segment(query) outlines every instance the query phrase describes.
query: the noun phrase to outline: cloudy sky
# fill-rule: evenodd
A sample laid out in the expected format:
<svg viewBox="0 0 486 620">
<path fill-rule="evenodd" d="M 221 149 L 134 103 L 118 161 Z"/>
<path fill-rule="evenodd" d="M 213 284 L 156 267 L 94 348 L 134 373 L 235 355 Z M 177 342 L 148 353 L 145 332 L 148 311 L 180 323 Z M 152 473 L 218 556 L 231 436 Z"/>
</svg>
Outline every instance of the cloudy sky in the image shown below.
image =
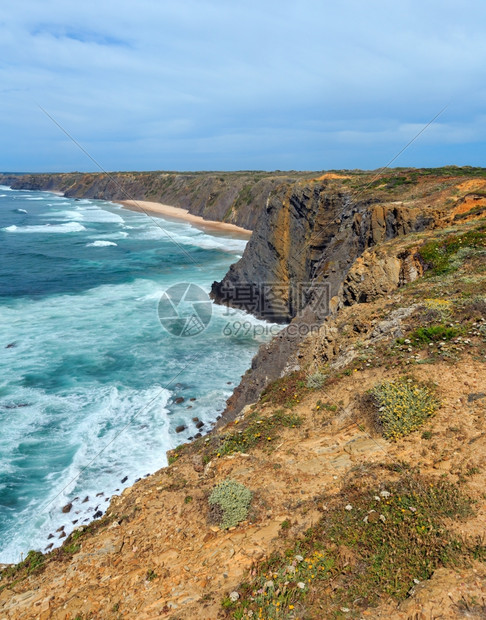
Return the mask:
<svg viewBox="0 0 486 620">
<path fill-rule="evenodd" d="M 486 3 L 481 0 L 367 0 L 238 0 L 19 0 L 3 3 L 0 19 L 0 171 L 48 171 L 97 170 L 95 165 L 37 106 L 41 106 L 107 170 L 179 170 L 284 169 L 315 170 L 345 168 L 375 169 L 384 165 L 445 106 L 449 107 L 394 163 L 401 166 L 486 165 Z"/>
</svg>

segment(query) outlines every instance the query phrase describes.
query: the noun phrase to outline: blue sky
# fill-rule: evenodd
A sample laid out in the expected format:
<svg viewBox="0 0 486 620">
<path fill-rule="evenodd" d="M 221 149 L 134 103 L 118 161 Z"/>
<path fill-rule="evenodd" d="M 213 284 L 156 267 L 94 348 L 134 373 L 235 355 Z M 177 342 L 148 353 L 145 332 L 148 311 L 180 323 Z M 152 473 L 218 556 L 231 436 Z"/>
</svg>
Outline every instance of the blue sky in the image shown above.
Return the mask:
<svg viewBox="0 0 486 620">
<path fill-rule="evenodd" d="M 343 0 L 339 3 L 314 0 L 177 0 L 20 0 L 4 3 L 0 17 L 0 171 L 46 171 L 97 170 L 96 166 L 37 108 L 40 104 L 107 170 L 193 170 L 280 169 L 313 170 L 347 168 L 375 169 L 387 163 L 438 111 L 449 104 L 438 120 L 393 164 L 403 166 L 486 165 L 486 4 L 480 0 L 400 0 Z"/>
</svg>

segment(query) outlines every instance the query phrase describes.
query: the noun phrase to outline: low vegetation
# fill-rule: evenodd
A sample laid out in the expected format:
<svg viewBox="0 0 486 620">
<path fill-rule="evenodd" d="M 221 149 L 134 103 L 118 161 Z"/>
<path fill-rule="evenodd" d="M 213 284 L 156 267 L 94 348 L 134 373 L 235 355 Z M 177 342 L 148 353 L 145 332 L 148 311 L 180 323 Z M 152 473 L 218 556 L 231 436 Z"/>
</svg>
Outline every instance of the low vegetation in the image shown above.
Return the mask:
<svg viewBox="0 0 486 620">
<path fill-rule="evenodd" d="M 250 416 L 249 421 L 242 429 L 229 433 L 223 437 L 222 443 L 216 455 L 221 456 L 231 454 L 237 452 L 244 452 L 260 444 L 267 444 L 275 440 L 278 437 L 280 428 L 295 428 L 300 426 L 302 422 L 301 418 L 295 414 L 291 414 L 286 413 L 282 410 L 277 410 L 273 414 L 266 416 L 259 415 L 257 412 Z M 236 428 L 239 423 L 235 423 Z"/>
<path fill-rule="evenodd" d="M 217 485 L 213 490 L 209 498 L 209 502 L 210 506 L 217 506 L 221 512 L 220 528 L 224 529 L 234 527 L 247 518 L 252 498 L 252 492 L 242 484 L 236 481 L 227 479 Z"/>
<path fill-rule="evenodd" d="M 20 581 L 24 579 L 32 574 L 37 573 L 43 570 L 46 557 L 44 554 L 38 551 L 31 550 L 23 561 L 18 564 L 9 566 L 0 573 L 0 593 L 4 588 L 13 586 Z"/>
<path fill-rule="evenodd" d="M 461 259 L 475 251 L 480 251 L 486 249 L 486 226 L 484 224 L 463 234 L 451 234 L 437 240 L 429 241 L 419 248 L 419 254 L 426 265 L 428 269 L 428 275 L 439 275 L 449 273 L 458 269 L 461 263 Z"/>
<path fill-rule="evenodd" d="M 327 378 L 327 375 L 319 371 L 310 374 L 307 378 L 306 387 L 310 389 L 317 389 L 322 388 Z"/>
<path fill-rule="evenodd" d="M 421 345 L 439 341 L 449 341 L 456 338 L 464 332 L 464 330 L 456 326 L 449 326 L 442 324 L 433 325 L 424 327 L 420 327 L 411 332 L 406 339 L 404 338 L 397 339 L 398 344 L 407 344 L 407 341 L 415 345 Z"/>
<path fill-rule="evenodd" d="M 360 610 L 374 606 L 387 597 L 399 602 L 405 599 L 415 584 L 429 578 L 438 567 L 455 565 L 486 557 L 486 551 L 483 542 L 459 540 L 445 528 L 448 518 L 461 519 L 471 514 L 471 502 L 456 486 L 443 480 L 437 481 L 406 476 L 394 482 L 382 483 L 379 488 L 351 485 L 329 504 L 321 520 L 290 547 L 261 563 L 231 597 L 225 598 L 222 603 L 228 615 L 236 619 L 251 618 L 280 619 L 361 617 Z"/>
<path fill-rule="evenodd" d="M 433 415 L 439 406 L 439 402 L 428 386 L 421 385 L 410 379 L 403 379 L 395 381 L 385 381 L 371 390 L 371 394 L 376 404 L 378 420 L 383 430 L 383 434 L 387 439 L 396 440 L 418 429 Z"/>
<path fill-rule="evenodd" d="M 260 398 L 260 402 L 279 406 L 283 406 L 287 408 L 291 408 L 301 400 L 309 390 L 307 386 L 307 380 L 305 374 L 301 372 L 292 372 L 273 382 L 265 388 Z"/>
</svg>

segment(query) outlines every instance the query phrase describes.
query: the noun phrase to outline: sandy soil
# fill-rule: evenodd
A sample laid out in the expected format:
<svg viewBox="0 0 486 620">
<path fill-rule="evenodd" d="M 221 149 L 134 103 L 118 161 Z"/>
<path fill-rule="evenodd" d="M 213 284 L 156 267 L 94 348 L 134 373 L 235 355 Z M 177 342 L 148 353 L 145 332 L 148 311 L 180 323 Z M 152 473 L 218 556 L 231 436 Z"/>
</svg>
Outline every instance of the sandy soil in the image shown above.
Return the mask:
<svg viewBox="0 0 486 620">
<path fill-rule="evenodd" d="M 188 210 L 167 205 L 155 202 L 135 200 L 127 200 L 125 201 L 116 201 L 121 205 L 131 210 L 145 213 L 152 216 L 159 216 L 186 221 L 203 230 L 208 231 L 226 231 L 236 233 L 246 239 L 252 234 L 252 231 L 243 228 L 232 224 L 210 220 L 206 220 L 200 216 L 192 215 Z"/>
</svg>

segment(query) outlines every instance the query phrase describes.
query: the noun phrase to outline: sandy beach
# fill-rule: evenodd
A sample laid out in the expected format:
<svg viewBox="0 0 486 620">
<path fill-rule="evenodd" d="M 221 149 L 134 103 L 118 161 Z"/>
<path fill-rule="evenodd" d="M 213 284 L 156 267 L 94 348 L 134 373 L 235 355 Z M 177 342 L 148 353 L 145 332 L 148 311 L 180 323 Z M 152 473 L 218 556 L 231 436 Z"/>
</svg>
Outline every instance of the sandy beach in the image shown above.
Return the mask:
<svg viewBox="0 0 486 620">
<path fill-rule="evenodd" d="M 208 231 L 221 233 L 226 232 L 232 233 L 232 236 L 236 234 L 247 239 L 253 232 L 246 229 L 232 224 L 210 220 L 206 220 L 200 216 L 191 214 L 188 210 L 167 205 L 155 202 L 135 200 L 128 200 L 124 201 L 114 201 L 131 210 L 145 213 L 152 216 L 161 216 L 186 221 L 203 230 Z"/>
</svg>

